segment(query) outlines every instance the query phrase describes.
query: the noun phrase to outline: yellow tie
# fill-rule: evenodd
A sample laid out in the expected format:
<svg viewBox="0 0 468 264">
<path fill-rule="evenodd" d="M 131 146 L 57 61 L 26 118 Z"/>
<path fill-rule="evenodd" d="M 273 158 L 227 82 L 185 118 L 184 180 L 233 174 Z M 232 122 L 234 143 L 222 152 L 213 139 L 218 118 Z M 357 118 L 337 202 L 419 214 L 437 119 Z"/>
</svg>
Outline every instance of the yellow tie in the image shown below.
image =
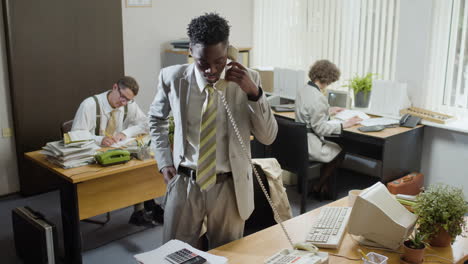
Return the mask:
<svg viewBox="0 0 468 264">
<path fill-rule="evenodd" d="M 199 156 L 197 164 L 197 168 L 196 181 L 202 190 L 207 190 L 216 183 L 216 118 L 217 106 L 216 97 L 214 89 L 210 84 L 206 86 L 208 100 L 205 108 L 202 112 L 202 118 L 200 128 L 200 133 Z"/>
<path fill-rule="evenodd" d="M 116 109 L 112 110 L 108 121 L 107 123 L 106 130 L 105 129 L 106 136 L 113 136 L 116 130 L 116 119 L 118 111 L 119 110 Z"/>
</svg>

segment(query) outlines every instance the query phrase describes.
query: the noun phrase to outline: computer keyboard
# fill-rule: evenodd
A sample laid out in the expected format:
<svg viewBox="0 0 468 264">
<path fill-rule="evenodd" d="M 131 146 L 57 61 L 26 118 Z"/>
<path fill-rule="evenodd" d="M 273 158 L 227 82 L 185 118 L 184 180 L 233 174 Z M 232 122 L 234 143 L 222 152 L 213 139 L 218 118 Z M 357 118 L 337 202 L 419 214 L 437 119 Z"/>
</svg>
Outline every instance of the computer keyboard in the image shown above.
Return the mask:
<svg viewBox="0 0 468 264">
<path fill-rule="evenodd" d="M 310 242 L 314 244 L 318 247 L 325 248 L 338 248 L 344 236 L 345 231 L 348 223 L 352 207 L 323 207 L 320 212 L 317 221 L 313 225 L 307 236 L 306 241 Z"/>
</svg>

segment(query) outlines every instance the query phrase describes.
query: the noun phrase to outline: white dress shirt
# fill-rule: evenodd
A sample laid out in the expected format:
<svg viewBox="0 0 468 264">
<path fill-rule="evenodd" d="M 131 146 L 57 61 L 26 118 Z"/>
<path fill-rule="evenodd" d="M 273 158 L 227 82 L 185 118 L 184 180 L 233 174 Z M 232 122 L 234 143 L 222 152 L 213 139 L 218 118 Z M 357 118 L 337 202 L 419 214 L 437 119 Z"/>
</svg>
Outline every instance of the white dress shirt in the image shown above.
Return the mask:
<svg viewBox="0 0 468 264">
<path fill-rule="evenodd" d="M 96 105 L 95 100 L 91 97 L 84 100 L 80 105 L 76 113 L 73 123 L 72 130 L 86 130 L 90 132 L 94 135 L 94 138 L 97 144 L 101 144 L 111 112 L 114 108 L 108 103 L 107 94 L 111 91 L 106 91 L 106 92 L 96 95 L 100 108 L 100 127 L 99 134 L 95 136 L 96 122 Z M 116 133 L 122 133 L 129 137 L 133 137 L 139 134 L 147 133 L 149 132 L 147 116 L 142 112 L 136 102 L 128 104 L 128 110 L 126 118 L 124 123 L 124 106 L 117 108 L 116 125 Z"/>
<path fill-rule="evenodd" d="M 199 141 L 200 131 L 201 115 L 203 106 L 206 102 L 207 94 L 205 87 L 208 84 L 196 67 L 194 68 L 195 76 L 192 76 L 192 81 L 194 77 L 196 81 L 191 83 L 189 99 L 190 104 L 187 107 L 187 134 L 185 148 L 185 156 L 180 165 L 196 170 L 199 153 Z M 220 97 L 217 92 L 213 93 L 217 96 L 218 105 L 216 119 L 216 172 L 219 173 L 230 172 L 231 168 L 229 158 L 227 124 L 227 114 Z M 224 75 L 224 71 L 221 77 L 222 79 Z"/>
</svg>

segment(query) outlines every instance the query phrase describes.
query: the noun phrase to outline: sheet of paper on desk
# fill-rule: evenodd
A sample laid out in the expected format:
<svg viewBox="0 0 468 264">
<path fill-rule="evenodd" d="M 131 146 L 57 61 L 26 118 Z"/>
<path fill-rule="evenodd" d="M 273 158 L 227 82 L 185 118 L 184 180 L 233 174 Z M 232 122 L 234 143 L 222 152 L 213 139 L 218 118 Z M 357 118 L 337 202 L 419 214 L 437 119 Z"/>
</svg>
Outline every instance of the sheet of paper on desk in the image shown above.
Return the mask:
<svg viewBox="0 0 468 264">
<path fill-rule="evenodd" d="M 201 256 L 207 260 L 207 264 L 224 264 L 228 263 L 228 259 L 224 257 L 218 256 L 204 252 L 194 248 L 188 244 L 178 240 L 171 240 L 160 247 L 154 250 L 139 254 L 135 255 L 134 256 L 137 261 L 144 264 L 170 264 L 170 262 L 165 259 L 166 256 L 181 249 L 185 248 L 192 252 Z"/>
<path fill-rule="evenodd" d="M 336 114 L 335 117 L 337 119 L 343 120 L 347 120 L 353 117 L 357 116 L 363 120 L 371 118 L 368 115 L 361 111 L 345 109 L 345 110 L 342 111 Z"/>
<path fill-rule="evenodd" d="M 363 120 L 360 124 L 364 126 L 385 125 L 399 124 L 399 120 L 395 119 L 387 118 L 371 118 L 369 119 Z"/>
<path fill-rule="evenodd" d="M 113 144 L 113 145 L 110 146 L 116 148 L 127 146 L 135 140 L 135 138 L 127 138 L 123 140 Z"/>
</svg>

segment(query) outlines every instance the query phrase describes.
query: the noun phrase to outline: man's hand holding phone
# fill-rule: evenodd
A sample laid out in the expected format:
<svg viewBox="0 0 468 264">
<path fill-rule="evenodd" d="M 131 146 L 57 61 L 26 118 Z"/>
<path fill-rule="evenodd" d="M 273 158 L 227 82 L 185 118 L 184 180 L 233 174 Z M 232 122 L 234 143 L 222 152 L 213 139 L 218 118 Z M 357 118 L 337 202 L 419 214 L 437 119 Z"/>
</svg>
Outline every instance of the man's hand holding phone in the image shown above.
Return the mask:
<svg viewBox="0 0 468 264">
<path fill-rule="evenodd" d="M 231 81 L 234 82 L 239 85 L 244 92 L 248 95 L 252 97 L 254 97 L 258 96 L 259 90 L 259 89 L 256 85 L 251 79 L 248 73 L 246 68 L 241 64 L 237 62 L 233 61 L 232 61 L 226 65 L 229 67 L 226 71 L 225 78 L 227 81 Z"/>
</svg>

